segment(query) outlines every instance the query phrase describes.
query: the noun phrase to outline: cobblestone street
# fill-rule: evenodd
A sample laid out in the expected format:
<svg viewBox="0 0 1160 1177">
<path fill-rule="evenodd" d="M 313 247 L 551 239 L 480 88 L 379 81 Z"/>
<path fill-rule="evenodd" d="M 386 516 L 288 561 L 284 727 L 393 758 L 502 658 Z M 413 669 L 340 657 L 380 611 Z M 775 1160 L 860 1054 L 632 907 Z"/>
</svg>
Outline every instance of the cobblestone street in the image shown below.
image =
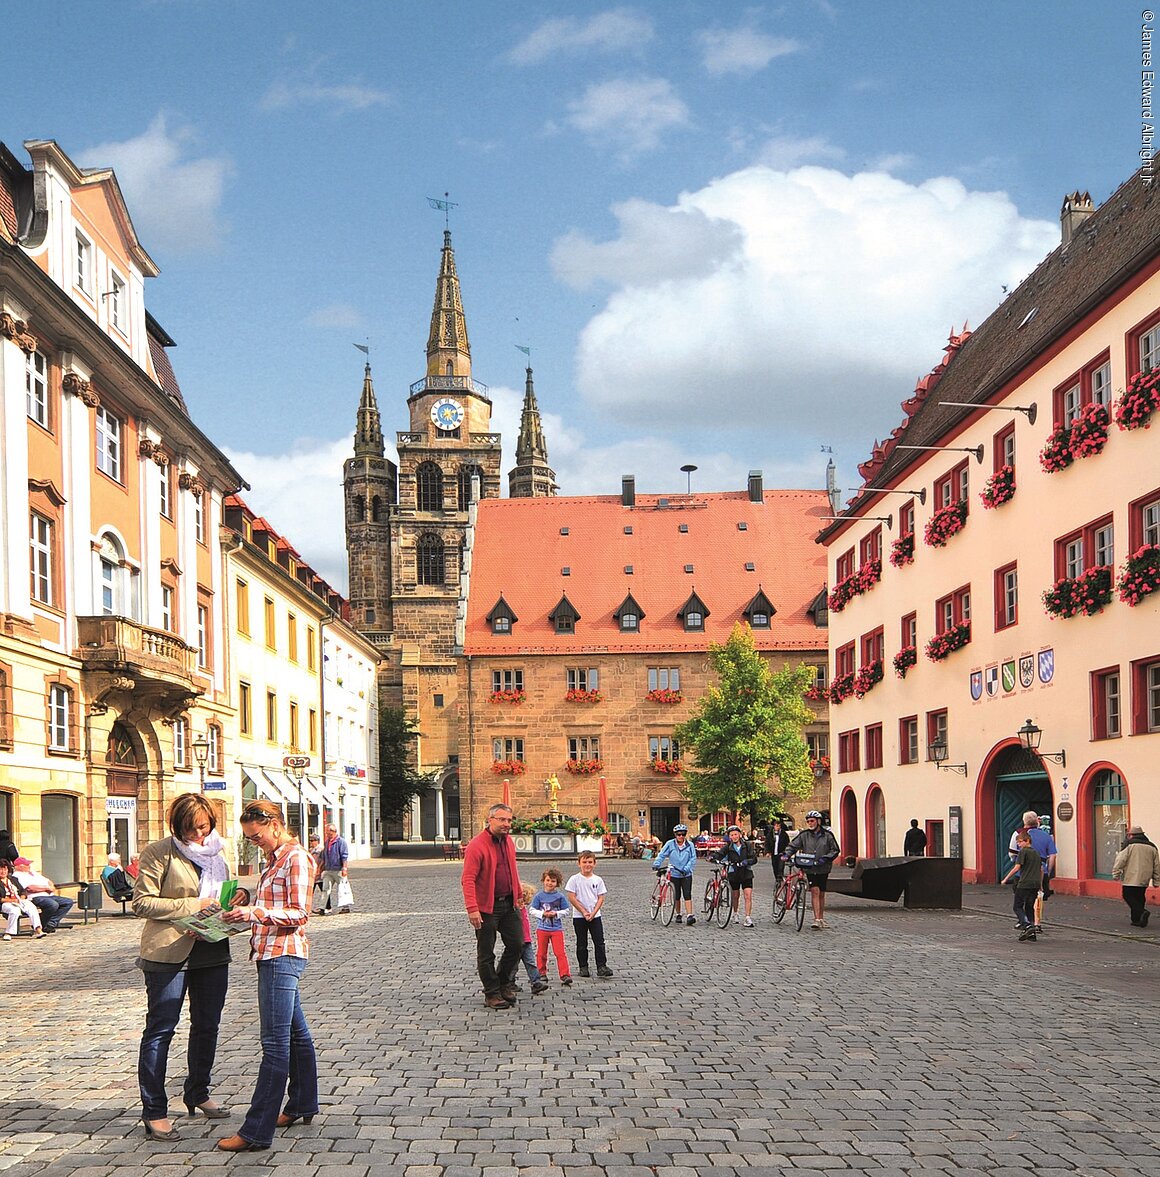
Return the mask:
<svg viewBox="0 0 1160 1177">
<path fill-rule="evenodd" d="M 304 1005 L 319 1049 L 323 1111 L 311 1125 L 282 1130 L 271 1151 L 226 1157 L 214 1141 L 237 1127 L 252 1090 L 259 1052 L 254 977 L 237 943 L 213 1094 L 239 1113 L 222 1127 L 186 1117 L 178 1099 L 185 1060 L 182 1030 L 171 1053 L 169 1087 L 180 1143 L 147 1142 L 140 1127 L 135 1068 L 145 997 L 135 958 L 140 923 L 106 911 L 100 921 L 35 943 L 25 935 L 3 948 L 6 1085 L 0 1141 L 0 1170 L 42 1177 L 167 1177 L 202 1167 L 302 1177 L 692 1177 L 695 1172 L 802 1171 L 886 1175 L 930 1169 L 952 1174 L 1117 1177 L 1160 1173 L 1156 1104 L 1158 937 L 1134 933 L 1119 902 L 1052 899 L 1047 934 L 1036 944 L 1017 944 L 1001 888 L 967 888 L 963 913 L 921 912 L 835 900 L 829 932 L 771 925 L 768 866 L 758 876 L 755 929 L 663 926 L 647 919 L 652 874 L 643 863 L 601 863 L 610 892 L 605 914 L 613 978 L 585 980 L 532 998 L 526 985 L 515 1010 L 487 1011 L 474 972 L 474 942 L 462 908 L 456 863 L 387 858 L 352 870 L 358 911 L 311 922 L 313 957 L 303 985 Z"/>
</svg>

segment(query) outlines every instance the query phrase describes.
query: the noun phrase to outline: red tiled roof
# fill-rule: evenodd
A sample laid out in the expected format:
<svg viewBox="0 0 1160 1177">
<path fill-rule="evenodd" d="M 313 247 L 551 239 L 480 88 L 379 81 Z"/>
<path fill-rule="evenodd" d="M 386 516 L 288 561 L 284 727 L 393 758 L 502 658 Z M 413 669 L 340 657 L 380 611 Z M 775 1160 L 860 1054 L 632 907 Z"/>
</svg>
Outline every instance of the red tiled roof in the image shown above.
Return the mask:
<svg viewBox="0 0 1160 1177">
<path fill-rule="evenodd" d="M 635 507 L 625 507 L 619 496 L 486 499 L 478 504 L 466 616 L 465 653 L 472 654 L 511 652 L 627 652 L 704 650 L 709 641 L 723 643 L 760 587 L 777 610 L 768 629 L 754 631 L 761 649 L 818 649 L 826 646 L 826 634 L 806 611 L 825 581 L 825 557 L 813 540 L 830 509 L 824 490 L 769 490 L 757 504 L 744 491 L 688 496 L 637 495 Z M 694 590 L 709 610 L 704 632 L 686 632 L 677 614 Z M 645 613 L 638 633 L 622 633 L 613 613 L 630 592 Z M 518 619 L 510 634 L 494 635 L 486 617 L 502 594 Z M 549 618 L 564 593 L 580 615 L 573 634 L 557 634 Z"/>
</svg>

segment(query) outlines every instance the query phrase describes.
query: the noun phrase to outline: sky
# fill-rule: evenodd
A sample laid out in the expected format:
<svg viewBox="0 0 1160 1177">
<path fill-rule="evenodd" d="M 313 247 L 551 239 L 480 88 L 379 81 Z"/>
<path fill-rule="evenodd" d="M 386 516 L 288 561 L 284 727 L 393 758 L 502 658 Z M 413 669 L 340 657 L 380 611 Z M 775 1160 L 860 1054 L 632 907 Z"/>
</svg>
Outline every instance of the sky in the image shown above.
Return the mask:
<svg viewBox="0 0 1160 1177">
<path fill-rule="evenodd" d="M 251 483 L 248 500 L 335 586 L 346 589 L 340 474 L 352 440 L 365 359 L 353 344 L 367 345 L 385 434 L 406 429 L 408 385 L 421 378 L 445 216 L 427 203 L 446 194 L 476 379 L 489 385 L 507 473 L 513 463 L 528 346 L 549 452 L 562 494 L 619 493 L 621 474 L 635 474 L 640 493 L 684 491 L 689 462 L 693 491 L 741 490 L 752 468 L 772 487 L 822 487 L 830 447 L 842 488 L 857 486 L 856 466 L 897 423 L 916 381 L 939 361 L 950 330 L 978 324 L 1058 241 L 1061 199 L 1077 187 L 1101 203 L 1139 167 L 1141 5 L 1114 0 L 1049 3 L 798 0 L 775 4 L 656 0 L 627 4 L 430 0 L 128 0 L 99 4 L 38 0 L 34 32 L 0 44 L 0 138 L 26 163 L 23 140 L 52 137 L 79 165 L 115 168 L 141 242 L 163 271 L 145 289 L 148 308 L 178 344 L 169 351 L 191 415 Z"/>
</svg>

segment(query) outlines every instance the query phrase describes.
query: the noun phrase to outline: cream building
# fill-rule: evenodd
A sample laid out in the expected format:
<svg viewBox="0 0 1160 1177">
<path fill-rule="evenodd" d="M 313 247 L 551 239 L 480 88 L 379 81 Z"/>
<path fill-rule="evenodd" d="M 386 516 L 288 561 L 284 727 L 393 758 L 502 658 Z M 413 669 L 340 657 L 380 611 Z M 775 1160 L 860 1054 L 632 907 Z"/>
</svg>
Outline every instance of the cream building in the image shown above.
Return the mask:
<svg viewBox="0 0 1160 1177">
<path fill-rule="evenodd" d="M 1160 592 L 1132 593 L 1127 559 L 1146 568 L 1138 582 L 1160 588 L 1160 452 L 1157 429 L 1123 429 L 1115 420 L 1136 374 L 1160 367 L 1160 196 L 1137 175 L 1096 210 L 1087 194 L 1074 193 L 1063 202 L 1061 243 L 975 332 L 952 337 L 945 358 L 902 405 L 908 417 L 860 468 L 866 482 L 841 519 L 821 534 L 829 559 L 834 826 L 846 855 L 899 854 L 911 818 L 926 826 L 930 852 L 962 856 L 965 880 L 993 882 L 1006 865 L 1008 841 L 1025 808 L 1049 815 L 1059 848 L 1059 889 L 1089 894 L 1119 894 L 1109 869 L 1129 823 L 1160 836 L 1160 796 L 1154 773 L 1160 742 Z M 1146 405 L 1149 394 L 1133 391 L 1127 400 Z"/>
</svg>

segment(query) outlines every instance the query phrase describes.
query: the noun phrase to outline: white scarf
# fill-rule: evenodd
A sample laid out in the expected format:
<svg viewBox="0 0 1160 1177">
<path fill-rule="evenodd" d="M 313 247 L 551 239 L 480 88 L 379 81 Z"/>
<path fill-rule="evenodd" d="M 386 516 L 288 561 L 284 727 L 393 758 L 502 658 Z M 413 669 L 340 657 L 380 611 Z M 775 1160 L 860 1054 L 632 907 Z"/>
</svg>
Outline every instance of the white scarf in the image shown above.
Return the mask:
<svg viewBox="0 0 1160 1177">
<path fill-rule="evenodd" d="M 184 842 L 177 838 L 173 837 L 173 845 L 180 854 L 200 870 L 199 897 L 219 900 L 222 885 L 229 877 L 229 869 L 223 854 L 224 844 L 216 831 L 211 831 L 202 843 Z"/>
</svg>

